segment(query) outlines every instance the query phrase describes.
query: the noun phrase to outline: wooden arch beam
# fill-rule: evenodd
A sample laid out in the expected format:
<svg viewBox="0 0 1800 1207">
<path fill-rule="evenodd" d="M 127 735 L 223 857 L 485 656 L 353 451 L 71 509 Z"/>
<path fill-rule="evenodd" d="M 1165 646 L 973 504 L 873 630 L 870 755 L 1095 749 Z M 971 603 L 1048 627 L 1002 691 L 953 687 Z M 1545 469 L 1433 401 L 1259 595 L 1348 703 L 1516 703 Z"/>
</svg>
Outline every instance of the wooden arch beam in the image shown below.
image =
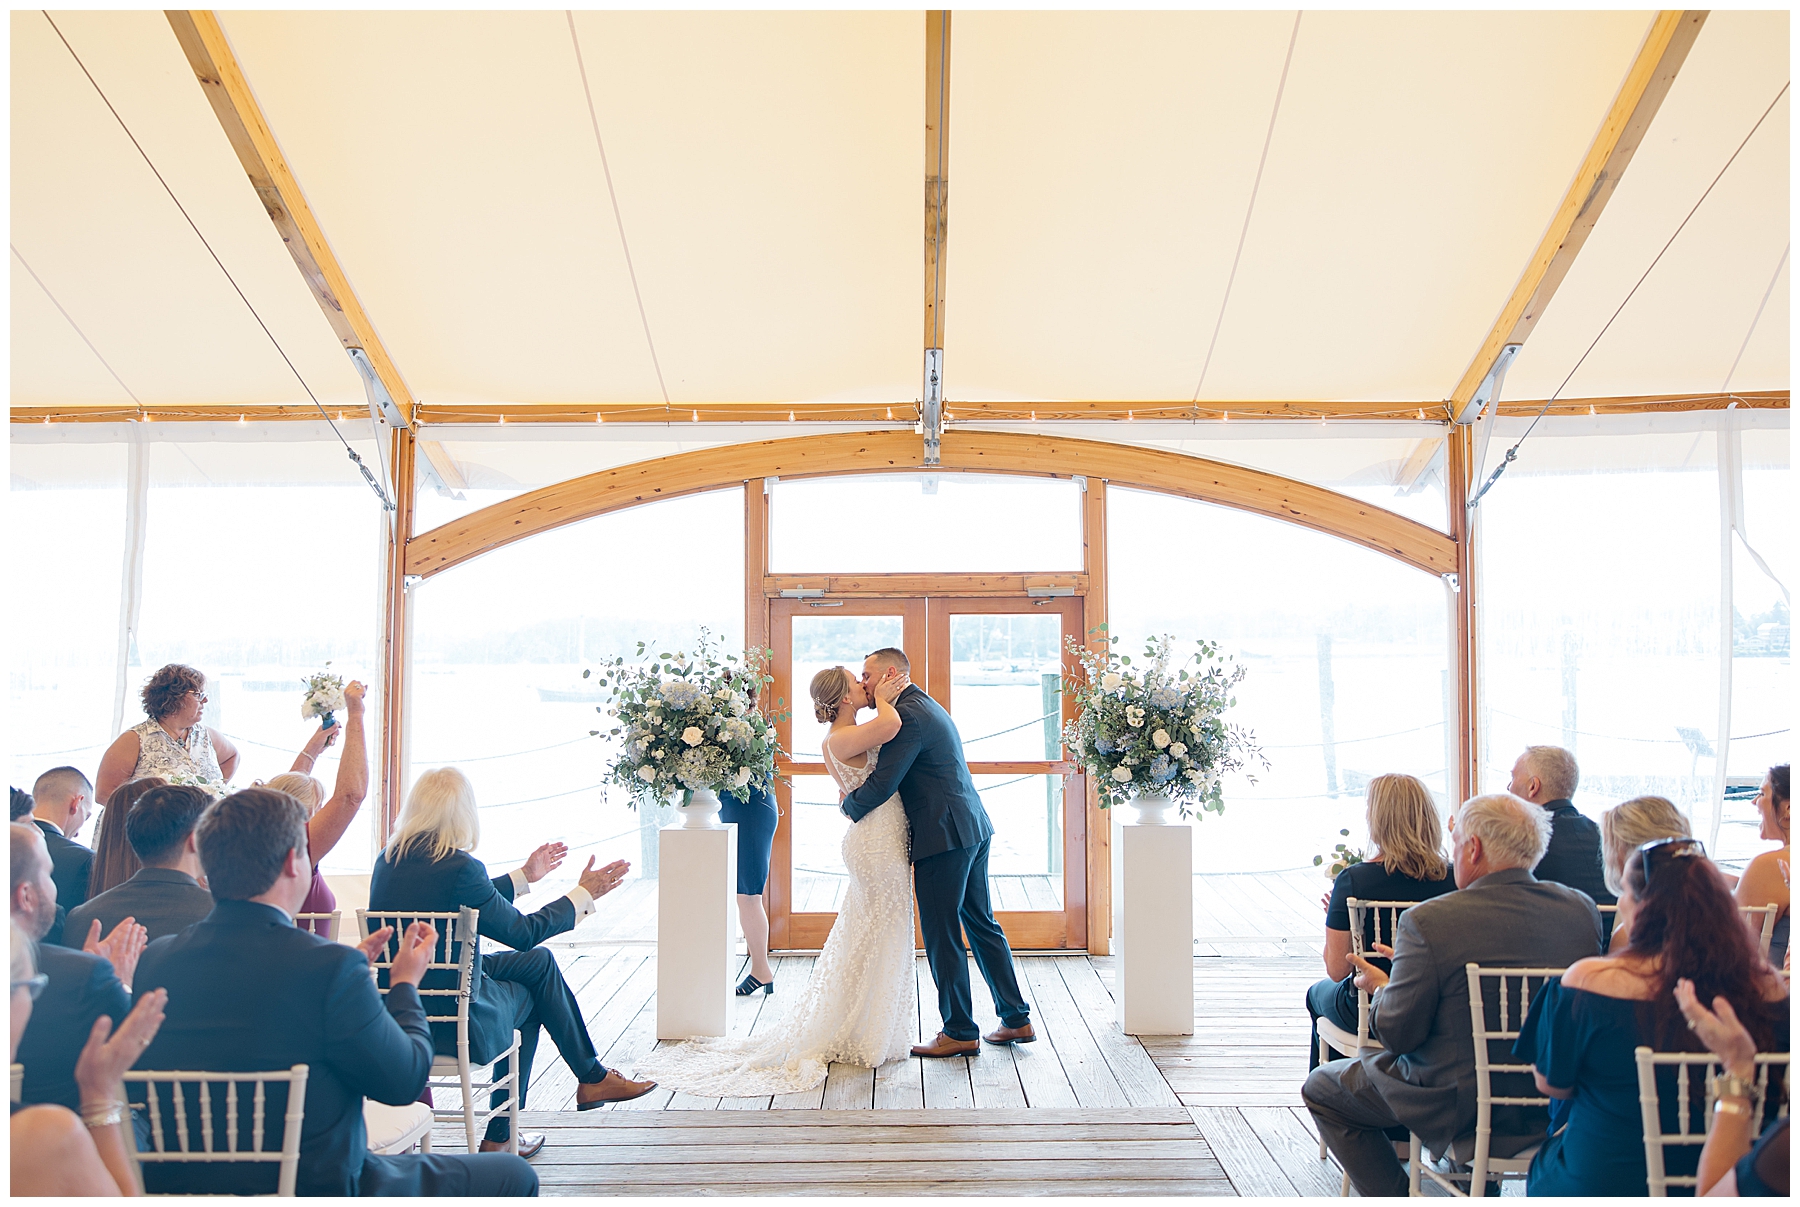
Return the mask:
<svg viewBox="0 0 1800 1207">
<path fill-rule="evenodd" d="M 1659 12 L 1586 156 L 1535 251 L 1485 341 L 1452 392 L 1450 412 L 1454 417 L 1474 396 L 1507 345 L 1525 342 L 1569 271 L 1643 139 L 1695 41 L 1708 12 L 1667 10 Z"/>
<path fill-rule="evenodd" d="M 1064 478 L 1078 475 L 1251 512 L 1345 539 L 1431 574 L 1454 573 L 1457 562 L 1455 542 L 1447 535 L 1383 509 L 1326 489 L 1256 470 L 1167 451 L 1095 441 L 1005 433 L 962 431 L 945 434 L 940 470 Z M 741 485 L 745 480 L 924 469 L 921 443 L 910 432 L 872 432 L 782 439 L 701 450 L 614 468 L 545 487 L 489 507 L 415 537 L 407 546 L 406 573 L 428 577 L 529 536 L 645 503 Z"/>
</svg>

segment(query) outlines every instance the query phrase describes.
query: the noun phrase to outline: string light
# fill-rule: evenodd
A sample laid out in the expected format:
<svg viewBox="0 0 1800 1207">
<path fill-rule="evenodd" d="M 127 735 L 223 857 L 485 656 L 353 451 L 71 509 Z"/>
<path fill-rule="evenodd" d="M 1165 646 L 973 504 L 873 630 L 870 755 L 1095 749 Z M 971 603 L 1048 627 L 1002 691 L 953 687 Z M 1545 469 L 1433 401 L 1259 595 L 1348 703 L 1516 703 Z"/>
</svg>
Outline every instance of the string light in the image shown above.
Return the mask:
<svg viewBox="0 0 1800 1207">
<path fill-rule="evenodd" d="M 247 421 L 246 415 L 241 413 L 239 419 L 239 423 L 242 424 L 246 423 Z"/>
<path fill-rule="evenodd" d="M 1594 404 L 1590 404 L 1589 412 L 1591 416 L 1597 415 L 1597 410 Z"/>
<path fill-rule="evenodd" d="M 791 410 L 788 418 L 789 422 L 796 422 L 796 414 Z"/>
<path fill-rule="evenodd" d="M 1423 420 L 1426 418 L 1425 412 L 1423 408 L 1420 408 L 1417 413 L 1418 419 Z"/>
<path fill-rule="evenodd" d="M 339 422 L 343 422 L 345 418 L 344 412 L 340 411 L 338 414 L 337 418 Z"/>
<path fill-rule="evenodd" d="M 692 410 L 692 422 L 699 423 L 699 417 L 697 409 Z"/>
<path fill-rule="evenodd" d="M 1033 422 L 1037 422 L 1037 417 L 1034 409 L 1030 413 L 1030 420 Z"/>
<path fill-rule="evenodd" d="M 1222 422 L 1229 422 L 1229 412 L 1225 410 L 1222 414 Z"/>
<path fill-rule="evenodd" d="M 601 412 L 597 411 L 595 417 L 595 423 L 604 423 L 604 418 Z"/>
<path fill-rule="evenodd" d="M 1128 421 L 1131 421 L 1135 419 L 1134 412 L 1128 409 Z"/>
<path fill-rule="evenodd" d="M 892 421 L 894 417 L 891 406 L 886 409 L 886 416 L 887 420 Z"/>
<path fill-rule="evenodd" d="M 148 412 L 146 411 L 142 413 L 142 422 L 148 423 L 153 420 L 153 416 Z"/>
<path fill-rule="evenodd" d="M 498 417 L 498 423 L 502 425 L 506 424 L 506 417 L 504 413 L 500 413 Z"/>
</svg>

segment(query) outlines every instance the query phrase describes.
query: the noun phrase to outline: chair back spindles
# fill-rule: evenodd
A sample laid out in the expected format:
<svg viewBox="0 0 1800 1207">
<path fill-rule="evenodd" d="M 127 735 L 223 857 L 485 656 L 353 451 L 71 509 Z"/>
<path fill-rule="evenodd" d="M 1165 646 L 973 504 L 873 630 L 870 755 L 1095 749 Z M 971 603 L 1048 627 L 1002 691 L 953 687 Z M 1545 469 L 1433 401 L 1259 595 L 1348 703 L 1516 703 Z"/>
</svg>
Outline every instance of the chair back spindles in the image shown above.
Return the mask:
<svg viewBox="0 0 1800 1207">
<path fill-rule="evenodd" d="M 1649 1191 L 1650 1197 L 1666 1197 L 1669 1187 L 1697 1187 L 1697 1175 L 1668 1175 L 1664 1151 L 1671 1146 L 1702 1146 L 1710 1132 L 1717 1096 L 1717 1078 L 1723 1067 L 1718 1057 L 1709 1052 L 1656 1052 L 1644 1045 L 1635 1049 Z M 1789 1053 L 1759 1053 L 1754 1056 L 1754 1075 L 1751 1088 L 1752 1132 L 1760 1131 L 1769 1102 L 1771 1066 L 1789 1066 Z M 1657 1069 L 1672 1066 L 1675 1071 L 1676 1124 L 1673 1133 L 1663 1130 Z M 1697 1104 L 1692 1077 L 1694 1069 L 1705 1073 Z M 1781 1101 L 1776 1115 L 1786 1115 L 1787 1104 Z"/>
<path fill-rule="evenodd" d="M 296 1187 L 300 1140 L 303 1125 L 308 1066 L 300 1063 L 285 1071 L 257 1072 L 151 1071 L 126 1072 L 125 1082 L 144 1086 L 150 1133 L 150 1149 L 133 1154 L 139 1165 L 161 1163 L 276 1164 L 278 1196 L 294 1196 Z M 278 1148 L 267 1148 L 264 1132 L 267 1085 L 284 1084 L 287 1095 L 285 1124 Z M 251 1120 L 247 1135 L 240 1125 L 241 1097 L 237 1087 L 243 1082 L 252 1085 Z M 214 1116 L 219 1103 L 211 1086 L 223 1083 L 224 1147 Z M 191 1109 L 199 1113 L 198 1145 L 188 1118 Z M 174 1147 L 163 1115 L 174 1114 Z"/>
</svg>

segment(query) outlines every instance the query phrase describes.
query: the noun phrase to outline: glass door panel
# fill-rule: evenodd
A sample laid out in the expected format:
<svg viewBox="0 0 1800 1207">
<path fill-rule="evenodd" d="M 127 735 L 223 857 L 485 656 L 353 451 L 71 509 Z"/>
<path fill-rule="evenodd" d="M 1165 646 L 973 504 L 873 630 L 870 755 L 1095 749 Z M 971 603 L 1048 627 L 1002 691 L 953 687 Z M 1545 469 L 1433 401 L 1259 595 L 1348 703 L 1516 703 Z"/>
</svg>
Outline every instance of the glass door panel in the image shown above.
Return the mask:
<svg viewBox="0 0 1800 1207">
<path fill-rule="evenodd" d="M 972 777 L 996 831 L 990 849 L 989 868 L 994 907 L 997 911 L 1060 910 L 1064 909 L 1064 787 L 1061 775 L 976 775 Z"/>
<path fill-rule="evenodd" d="M 971 761 L 1061 760 L 1061 615 L 1038 612 L 1033 614 L 952 614 L 949 618 L 951 695 L 966 757 Z"/>
<path fill-rule="evenodd" d="M 798 763 L 822 763 L 821 742 L 830 727 L 815 718 L 809 695 L 810 680 L 820 671 L 836 665 L 844 665 L 854 677 L 861 678 L 863 660 L 874 650 L 890 646 L 904 648 L 904 623 L 902 614 L 880 615 L 844 614 L 836 609 L 792 616 L 792 734 L 791 757 Z"/>
</svg>

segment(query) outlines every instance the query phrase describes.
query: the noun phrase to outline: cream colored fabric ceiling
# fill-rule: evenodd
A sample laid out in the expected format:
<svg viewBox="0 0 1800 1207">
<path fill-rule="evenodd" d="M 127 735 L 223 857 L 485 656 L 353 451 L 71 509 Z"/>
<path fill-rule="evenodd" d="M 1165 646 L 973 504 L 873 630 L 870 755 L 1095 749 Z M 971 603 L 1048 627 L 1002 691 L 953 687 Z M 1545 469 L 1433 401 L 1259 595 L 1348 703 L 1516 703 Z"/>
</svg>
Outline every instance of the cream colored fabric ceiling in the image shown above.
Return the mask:
<svg viewBox="0 0 1800 1207">
<path fill-rule="evenodd" d="M 915 13 L 576 13 L 574 18 L 612 183 L 609 191 L 565 13 L 222 13 L 234 50 L 333 248 L 414 394 L 427 403 L 654 403 L 909 401 L 919 396 L 922 298 L 924 19 Z M 1447 396 L 1488 332 L 1574 174 L 1649 26 L 1651 13 L 1342 13 L 1230 13 L 956 13 L 952 45 L 946 379 L 950 399 L 1434 400 Z M 327 406 L 361 404 L 362 387 L 258 203 L 161 13 L 61 13 L 12 15 L 12 402 L 23 405 L 306 403 L 277 346 Z M 1596 232 L 1514 368 L 1507 395 L 1542 398 L 1554 389 L 1788 77 L 1786 13 L 1713 13 Z M 1787 104 L 1783 101 L 1569 388 L 1583 396 L 1718 390 L 1737 355 L 1787 244 Z M 1787 276 L 1781 275 L 1730 384 L 1740 390 L 1787 388 Z M 87 79 L 77 55 L 275 338 L 271 341 Z"/>
</svg>

